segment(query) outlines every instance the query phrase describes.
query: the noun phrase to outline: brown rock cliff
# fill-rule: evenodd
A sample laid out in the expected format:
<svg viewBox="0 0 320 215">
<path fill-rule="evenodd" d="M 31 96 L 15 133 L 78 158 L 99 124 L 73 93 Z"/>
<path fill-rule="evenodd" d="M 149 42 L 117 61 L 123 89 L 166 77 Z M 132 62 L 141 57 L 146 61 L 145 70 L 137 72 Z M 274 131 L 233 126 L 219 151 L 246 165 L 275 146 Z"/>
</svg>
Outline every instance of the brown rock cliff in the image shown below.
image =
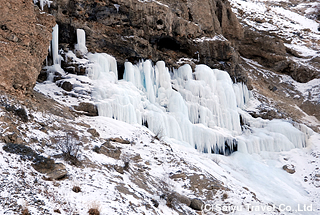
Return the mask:
<svg viewBox="0 0 320 215">
<path fill-rule="evenodd" d="M 52 28 L 55 24 L 54 17 L 50 15 L 40 12 L 39 8 L 34 6 L 33 1 L 29 0 L 8 0 L 0 2 L 0 86 L 1 89 L 12 93 L 16 91 L 16 90 L 26 92 L 33 89 L 42 66 L 42 64 L 48 53 L 48 49 L 51 38 L 51 34 Z"/>
<path fill-rule="evenodd" d="M 181 0 L 173 1 L 169 0 L 155 1 L 121 0 L 108 0 L 104 1 L 90 0 L 56 0 L 46 11 L 54 15 L 59 25 L 60 47 L 66 50 L 73 49 L 76 42 L 76 29 L 81 28 L 86 31 L 87 47 L 90 52 L 104 52 L 115 56 L 119 65 L 119 72 L 121 76 L 121 64 L 127 59 L 133 62 L 143 59 L 150 59 L 154 61 L 163 60 L 170 66 L 178 67 L 177 61 L 181 58 L 193 58 L 194 63 L 204 63 L 212 67 L 226 70 L 237 80 L 246 81 L 245 75 L 239 64 L 239 55 L 232 47 L 233 42 L 243 38 L 243 30 L 236 17 L 232 12 L 228 1 L 224 0 Z M 213 40 L 200 43 L 194 40 L 201 37 L 211 38 L 217 35 L 222 35 L 230 41 L 219 41 Z"/>
</svg>

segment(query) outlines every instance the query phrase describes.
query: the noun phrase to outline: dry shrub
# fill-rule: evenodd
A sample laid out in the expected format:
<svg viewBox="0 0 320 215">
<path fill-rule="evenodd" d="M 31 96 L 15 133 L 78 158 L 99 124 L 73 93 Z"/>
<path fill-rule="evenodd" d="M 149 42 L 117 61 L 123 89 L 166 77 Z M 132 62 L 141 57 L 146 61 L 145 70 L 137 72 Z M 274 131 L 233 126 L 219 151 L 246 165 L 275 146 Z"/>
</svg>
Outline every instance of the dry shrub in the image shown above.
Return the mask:
<svg viewBox="0 0 320 215">
<path fill-rule="evenodd" d="M 26 201 L 24 201 L 22 205 L 22 210 L 21 215 L 30 215 L 28 208 L 28 202 Z"/>
<path fill-rule="evenodd" d="M 159 128 L 158 130 L 153 137 L 152 143 L 153 141 L 154 143 L 154 140 L 162 141 L 164 137 L 164 132 L 163 128 Z"/>
<path fill-rule="evenodd" d="M 73 186 L 72 191 L 77 193 L 81 192 L 81 188 L 78 186 Z"/>
<path fill-rule="evenodd" d="M 61 214 L 61 211 L 59 209 L 55 209 L 54 212 L 57 213 Z"/>
<path fill-rule="evenodd" d="M 100 204 L 98 202 L 94 201 L 94 203 L 93 201 L 89 207 L 90 208 L 88 212 L 89 215 L 100 215 L 100 209 L 101 211 L 100 206 Z"/>
<path fill-rule="evenodd" d="M 100 214 L 99 210 L 95 208 L 91 208 L 91 210 L 90 208 L 88 212 L 89 214 L 90 215 L 100 215 Z"/>
<path fill-rule="evenodd" d="M 30 214 L 27 208 L 25 208 L 24 210 L 23 208 L 21 215 L 30 215 Z"/>
<path fill-rule="evenodd" d="M 226 193 L 225 192 L 222 196 L 222 201 L 226 200 L 228 198 L 228 194 Z"/>
<path fill-rule="evenodd" d="M 80 149 L 79 146 L 79 138 L 77 134 L 75 132 L 69 131 L 65 136 L 56 138 L 57 144 L 56 142 L 58 150 L 61 151 L 62 155 L 65 160 L 70 162 L 73 165 L 77 165 L 75 166 L 81 165 L 81 162 L 79 160 L 79 154 L 78 154 Z"/>
</svg>

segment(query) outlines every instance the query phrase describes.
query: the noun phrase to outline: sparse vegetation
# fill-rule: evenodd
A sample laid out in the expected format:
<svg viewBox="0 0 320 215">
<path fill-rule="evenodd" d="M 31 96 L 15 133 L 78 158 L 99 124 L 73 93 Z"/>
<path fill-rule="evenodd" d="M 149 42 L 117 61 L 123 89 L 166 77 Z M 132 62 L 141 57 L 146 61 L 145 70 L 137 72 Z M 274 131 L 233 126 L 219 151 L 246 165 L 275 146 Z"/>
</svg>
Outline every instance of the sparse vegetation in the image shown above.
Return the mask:
<svg viewBox="0 0 320 215">
<path fill-rule="evenodd" d="M 154 142 L 154 140 L 162 141 L 164 137 L 164 134 L 162 126 L 161 129 L 160 127 L 156 133 L 155 131 L 155 136 L 154 134 L 152 142 Z"/>
<path fill-rule="evenodd" d="M 23 208 L 21 215 L 30 215 L 30 214 L 27 208 L 25 208 L 24 210 Z"/>
<path fill-rule="evenodd" d="M 61 214 L 61 211 L 59 209 L 55 209 L 54 212 L 57 213 Z"/>
<path fill-rule="evenodd" d="M 79 139 L 78 135 L 71 131 L 69 131 L 65 136 L 57 138 L 57 146 L 58 150 L 62 153 L 62 157 L 67 161 L 68 161 L 73 165 L 79 166 L 81 163 L 79 160 L 79 146 L 78 141 L 79 143 Z"/>
<path fill-rule="evenodd" d="M 100 214 L 99 210 L 95 208 L 91 208 L 91 210 L 90 208 L 88 212 L 89 214 L 90 215 L 100 215 Z"/>
<path fill-rule="evenodd" d="M 218 166 L 220 162 L 220 159 L 219 159 L 217 154 L 216 153 L 212 159 L 212 161 L 216 163 Z"/>
<path fill-rule="evenodd" d="M 73 186 L 72 191 L 76 193 L 77 193 L 81 192 L 81 188 L 78 186 Z"/>
<path fill-rule="evenodd" d="M 100 204 L 97 202 L 95 201 L 91 203 L 90 208 L 88 211 L 88 214 L 91 215 L 100 215 L 100 209 L 101 211 Z"/>
</svg>

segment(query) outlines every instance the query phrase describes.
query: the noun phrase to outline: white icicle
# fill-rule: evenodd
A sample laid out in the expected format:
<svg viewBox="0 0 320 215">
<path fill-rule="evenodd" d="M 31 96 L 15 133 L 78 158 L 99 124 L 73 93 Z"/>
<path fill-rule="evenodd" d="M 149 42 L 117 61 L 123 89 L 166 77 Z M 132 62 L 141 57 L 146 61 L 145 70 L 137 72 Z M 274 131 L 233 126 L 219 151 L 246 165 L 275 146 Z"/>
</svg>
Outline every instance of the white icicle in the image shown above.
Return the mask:
<svg viewBox="0 0 320 215">
<path fill-rule="evenodd" d="M 86 45 L 86 40 L 85 31 L 82 29 L 77 29 L 77 44 L 75 45 L 75 49 L 83 54 L 83 55 L 87 53 L 88 51 Z"/>
<path fill-rule="evenodd" d="M 52 39 L 52 46 L 51 48 L 53 61 L 54 66 L 55 64 L 59 64 L 60 66 L 61 58 L 61 57 L 58 52 L 59 40 L 58 35 L 59 37 L 59 28 L 57 24 L 56 24 L 54 28 L 53 26 Z"/>
</svg>

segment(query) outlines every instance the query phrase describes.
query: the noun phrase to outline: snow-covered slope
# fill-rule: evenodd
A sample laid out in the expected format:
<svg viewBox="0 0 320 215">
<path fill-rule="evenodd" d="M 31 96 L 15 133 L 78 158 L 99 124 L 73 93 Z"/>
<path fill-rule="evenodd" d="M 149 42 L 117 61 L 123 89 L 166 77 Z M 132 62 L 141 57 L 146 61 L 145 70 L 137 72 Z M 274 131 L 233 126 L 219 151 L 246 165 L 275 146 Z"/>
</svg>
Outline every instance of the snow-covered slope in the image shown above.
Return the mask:
<svg viewBox="0 0 320 215">
<path fill-rule="evenodd" d="M 249 0 L 245 1 L 239 0 L 230 0 L 234 12 L 238 17 L 242 24 L 249 27 L 254 31 L 264 32 L 271 37 L 277 36 L 281 38 L 286 47 L 295 51 L 297 56 L 288 57 L 299 65 L 302 65 L 311 70 L 317 71 L 317 75 L 320 73 L 318 64 L 313 64 L 314 60 L 320 57 L 320 22 L 317 18 L 317 14 L 319 14 L 320 3 L 317 1 L 293 1 L 295 2 L 284 0 Z M 314 79 L 308 83 L 300 83 L 287 76 L 283 76 L 281 82 L 287 83 L 289 85 L 293 85 L 298 94 L 301 93 L 305 100 L 320 103 L 320 88 L 319 90 L 320 82 L 319 78 Z M 287 95 L 292 96 L 292 94 Z"/>
<path fill-rule="evenodd" d="M 195 204 L 201 200 L 203 214 L 320 214 L 320 160 L 320 135 L 303 124 L 283 119 L 266 120 L 252 117 L 248 112 L 254 112 L 261 103 L 255 97 L 263 96 L 255 89 L 250 93 L 245 85 L 239 83 L 233 84 L 228 74 L 224 71 L 211 69 L 204 65 L 197 65 L 194 72 L 188 64 L 170 72 L 165 66 L 165 62 L 161 61 L 153 65 L 151 61 L 142 61 L 136 65 L 126 62 L 124 80 L 118 80 L 116 59 L 105 53 L 87 53 L 84 32 L 78 29 L 78 43 L 75 48 L 82 53 L 80 59 L 72 52 L 64 53 L 65 59 L 86 68 L 86 75 L 69 74 L 60 67 L 58 49 L 53 47 L 54 65 L 47 68 L 48 80 L 35 86 L 35 90 L 54 100 L 45 106 L 47 99 L 38 99 L 33 106 L 11 104 L 7 98 L 1 97 L 0 115 L 1 119 L 0 130 L 2 134 L 0 157 L 0 214 L 16 214 L 26 207 L 31 214 L 88 214 L 89 209 L 96 208 L 103 214 L 198 214 Z M 296 38 L 295 30 L 303 30 L 310 41 L 318 39 L 317 23 L 301 14 L 303 3 L 292 7 L 292 11 L 287 10 L 288 1 L 232 1 L 232 5 L 245 24 L 263 31 L 272 31 L 292 41 L 288 46 L 295 49 L 307 58 L 311 58 L 319 54 L 317 45 L 309 47 L 302 37 Z M 300 92 L 303 99 L 319 102 L 319 78 L 304 84 L 294 81 L 289 76 L 276 74 L 263 69 L 257 62 L 243 59 L 266 78 L 275 77 Z M 78 157 L 79 163 L 73 163 L 61 155 L 60 143 L 71 131 L 79 148 Z M 51 180 L 47 173 L 36 171 L 40 159 L 48 160 L 44 169 L 49 168 L 51 159 L 67 173 L 63 178 Z M 84 102 L 96 105 L 100 116 L 89 117 L 76 110 L 76 106 Z M 305 114 L 309 124 L 317 126 L 310 115 Z M 57 47 L 57 34 L 55 30 L 53 46 Z M 23 147 L 9 142 L 24 143 L 30 148 Z M 21 112 L 28 120 L 21 121 Z M 82 192 L 75 192 L 74 187 L 79 187 Z M 62 105 L 70 108 L 71 115 Z M 311 29 L 305 32 L 303 25 Z M 40 1 L 42 5 L 50 1 Z M 61 88 L 65 82 L 68 87 Z"/>
<path fill-rule="evenodd" d="M 27 137 L 37 141 L 29 146 L 45 157 L 59 154 L 54 144 L 49 141 L 56 136 L 63 136 L 66 125 L 75 129 L 82 140 L 80 153 L 81 167 L 72 166 L 61 158 L 57 158 L 56 162 L 64 163 L 69 176 L 63 180 L 51 181 L 44 180 L 46 175 L 36 172 L 31 165 L 32 161 L 24 160 L 22 156 L 1 151 L 0 160 L 2 173 L 0 177 L 1 189 L 1 199 L 0 210 L 2 214 L 15 214 L 23 205 L 33 214 L 54 214 L 54 210 L 59 210 L 63 214 L 86 214 L 91 207 L 99 207 L 101 214 L 171 214 L 197 214 L 193 210 L 178 201 L 177 206 L 168 207 L 166 198 L 174 191 L 189 198 L 199 198 L 205 203 L 206 213 L 215 212 L 222 214 L 221 210 L 227 212 L 231 210 L 231 206 L 236 207 L 236 214 L 291 214 L 314 214 L 320 211 L 319 196 L 319 158 L 320 153 L 319 144 L 320 138 L 318 134 L 311 136 L 312 144 L 303 149 L 295 149 L 285 152 L 266 152 L 250 155 L 246 153 L 237 152 L 227 156 L 200 153 L 194 149 L 169 138 L 158 141 L 150 131 L 144 127 L 130 125 L 126 123 L 105 117 L 79 117 L 75 120 L 69 120 L 59 117 L 31 112 L 35 117 L 33 121 L 21 126 Z M 131 144 L 124 144 L 110 141 L 115 146 L 121 149 L 120 160 L 102 154 L 98 154 L 92 150 L 96 146 L 101 146 L 107 139 L 118 137 L 130 140 Z M 293 175 L 283 170 L 282 166 L 287 164 L 294 165 L 296 171 Z M 88 125 L 100 133 L 100 138 L 93 138 L 87 131 Z M 38 130 L 39 123 L 47 125 L 48 129 L 47 134 Z M 311 205 L 313 212 L 295 212 Z M 72 191 L 74 186 L 79 186 L 82 192 L 76 193 Z M 49 129 L 53 123 L 57 130 Z M 266 206 L 271 206 L 272 210 L 267 212 Z"/>
</svg>

